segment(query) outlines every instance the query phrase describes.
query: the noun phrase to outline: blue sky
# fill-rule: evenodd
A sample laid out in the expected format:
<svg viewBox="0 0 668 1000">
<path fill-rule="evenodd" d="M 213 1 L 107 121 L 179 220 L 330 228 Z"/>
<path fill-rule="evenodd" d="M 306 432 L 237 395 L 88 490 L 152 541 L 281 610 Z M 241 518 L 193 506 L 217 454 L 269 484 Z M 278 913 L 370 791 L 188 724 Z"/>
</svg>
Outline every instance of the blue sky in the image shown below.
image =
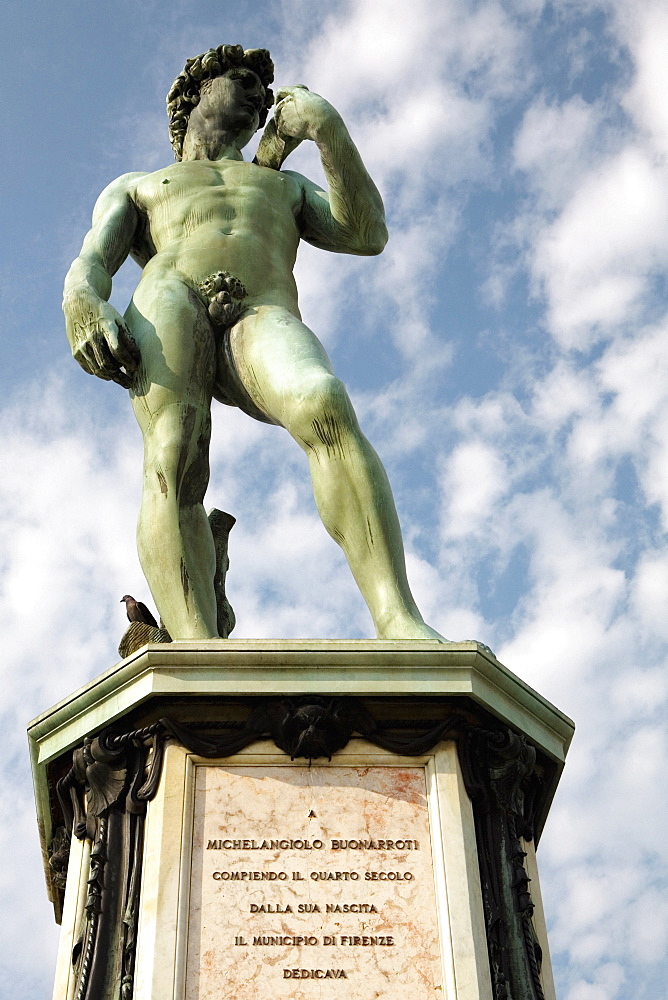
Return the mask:
<svg viewBox="0 0 668 1000">
<path fill-rule="evenodd" d="M 493 646 L 500 660 L 576 720 L 578 731 L 538 854 L 559 996 L 564 1000 L 654 999 L 666 990 L 668 919 L 665 777 L 668 619 L 668 403 L 666 269 L 668 246 L 668 10 L 657 0 L 506 1 L 282 0 L 252 3 L 118 1 L 112 5 L 28 2 L 4 5 L 2 17 L 5 122 L 0 397 L 4 477 L 0 485 L 3 781 L 0 977 L 13 999 L 34 1000 L 50 994 L 57 934 L 42 883 L 24 733 L 26 721 L 114 663 L 124 625 L 120 594 L 148 595 L 134 552 L 134 529 L 140 484 L 140 440 L 123 389 L 86 376 L 70 358 L 60 308 L 63 275 L 79 248 L 97 193 L 121 172 L 156 169 L 171 162 L 163 98 L 186 58 L 224 41 L 271 48 L 280 84 L 305 83 L 340 109 L 386 202 L 391 238 L 385 253 L 373 260 L 336 256 L 305 247 L 298 262 L 301 307 L 349 388 L 365 430 L 387 464 L 404 529 L 411 582 L 426 619 L 452 639 L 475 637 Z M 316 518 L 302 454 L 283 431 L 217 406 L 208 503 L 234 513 L 229 588 L 241 637 L 368 637 L 372 625 L 340 554 Z M 124 309 L 139 274 L 131 262 L 117 276 L 112 300 Z M 317 157 L 303 144 L 287 165 L 319 179 Z"/>
</svg>

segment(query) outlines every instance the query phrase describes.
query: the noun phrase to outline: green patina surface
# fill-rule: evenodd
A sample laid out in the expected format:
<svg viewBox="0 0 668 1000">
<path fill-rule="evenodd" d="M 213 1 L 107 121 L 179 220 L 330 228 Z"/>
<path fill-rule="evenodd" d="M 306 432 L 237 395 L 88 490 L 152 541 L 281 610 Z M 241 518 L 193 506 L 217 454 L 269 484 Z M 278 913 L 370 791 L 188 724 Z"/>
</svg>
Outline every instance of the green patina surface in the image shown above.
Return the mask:
<svg viewBox="0 0 668 1000">
<path fill-rule="evenodd" d="M 138 549 L 142 566 L 163 622 L 174 639 L 209 639 L 220 635 L 214 585 L 215 545 L 202 503 L 208 483 L 212 398 L 241 408 L 254 417 L 286 428 L 307 455 L 316 503 L 326 529 L 341 546 L 371 614 L 379 639 L 443 639 L 424 622 L 410 591 L 399 524 L 390 486 L 381 461 L 361 430 L 346 391 L 317 337 L 301 320 L 293 269 L 300 239 L 331 252 L 365 255 L 380 254 L 387 240 L 383 203 L 339 114 L 330 103 L 301 85 L 279 89 L 275 111 L 258 151 L 258 162 L 245 162 L 241 151 L 264 120 L 272 101 L 273 66 L 268 51 L 222 45 L 188 62 L 169 94 L 170 135 L 178 162 L 153 173 L 131 173 L 118 178 L 102 193 L 95 208 L 92 227 L 66 278 L 64 304 L 67 333 L 75 359 L 87 372 L 127 388 L 144 438 L 144 486 L 138 529 Z M 108 303 L 112 277 L 129 254 L 144 268 L 124 318 Z M 326 180 L 326 189 L 293 171 L 278 169 L 286 155 L 302 140 L 316 143 Z"/>
</svg>

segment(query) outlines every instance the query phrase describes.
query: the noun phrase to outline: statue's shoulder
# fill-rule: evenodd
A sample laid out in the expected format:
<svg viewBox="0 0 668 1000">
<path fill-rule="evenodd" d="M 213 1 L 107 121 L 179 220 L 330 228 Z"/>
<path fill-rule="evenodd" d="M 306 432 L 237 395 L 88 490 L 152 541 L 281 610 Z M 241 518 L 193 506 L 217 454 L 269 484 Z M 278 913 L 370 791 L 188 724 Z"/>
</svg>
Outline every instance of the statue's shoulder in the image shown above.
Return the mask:
<svg viewBox="0 0 668 1000">
<path fill-rule="evenodd" d="M 128 172 L 118 177 L 114 180 L 103 190 L 102 195 L 108 192 L 125 192 L 130 193 L 135 190 L 138 183 L 144 178 L 151 176 L 149 172 Z"/>
<path fill-rule="evenodd" d="M 291 179 L 298 185 L 303 188 L 311 183 L 308 178 L 296 171 L 292 170 L 286 170 L 282 169 L 278 172 L 283 176 Z"/>
<path fill-rule="evenodd" d="M 323 187 L 300 173 L 290 170 L 282 170 L 281 173 L 291 178 L 294 183 L 298 185 L 302 193 L 302 197 L 307 197 L 315 195 L 321 197 L 324 195 L 327 198 L 326 192 L 324 191 Z"/>
<path fill-rule="evenodd" d="M 149 175 L 145 172 L 129 172 L 118 177 L 103 189 L 97 200 L 93 215 L 94 219 L 98 216 L 107 212 L 121 201 L 125 201 L 128 197 L 134 202 L 136 198 L 137 187 L 142 178 Z"/>
<path fill-rule="evenodd" d="M 298 198 L 300 209 L 314 192 L 319 192 L 323 194 L 322 189 L 307 177 L 296 171 L 292 170 L 284 170 L 280 169 L 280 174 L 289 180 L 296 192 Z"/>
</svg>

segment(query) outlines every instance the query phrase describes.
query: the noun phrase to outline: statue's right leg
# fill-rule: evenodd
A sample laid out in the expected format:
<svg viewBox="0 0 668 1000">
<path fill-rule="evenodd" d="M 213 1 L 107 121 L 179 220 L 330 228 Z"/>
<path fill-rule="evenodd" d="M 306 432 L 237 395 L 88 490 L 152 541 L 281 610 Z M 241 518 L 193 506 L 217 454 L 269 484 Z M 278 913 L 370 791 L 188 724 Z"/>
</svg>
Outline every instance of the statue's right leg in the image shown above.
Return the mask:
<svg viewBox="0 0 668 1000">
<path fill-rule="evenodd" d="M 215 550 L 203 503 L 209 475 L 210 407 L 215 365 L 214 335 L 204 307 L 193 291 L 174 276 L 145 278 L 139 284 L 125 318 L 141 352 L 141 363 L 131 395 L 133 408 L 144 439 L 144 481 L 137 535 L 140 562 L 161 617 L 173 640 L 217 637 L 217 614 L 214 590 Z"/>
<path fill-rule="evenodd" d="M 444 641 L 441 635 L 424 622 L 409 587 L 400 528 L 389 481 L 378 456 L 362 432 L 343 384 L 334 376 L 329 359 L 316 337 L 297 317 L 278 307 L 260 306 L 247 312 L 230 332 L 230 349 L 236 374 L 254 405 L 273 421 L 285 427 L 307 454 L 316 503 L 327 531 L 341 545 L 357 583 L 371 613 L 379 639 L 428 639 Z"/>
</svg>

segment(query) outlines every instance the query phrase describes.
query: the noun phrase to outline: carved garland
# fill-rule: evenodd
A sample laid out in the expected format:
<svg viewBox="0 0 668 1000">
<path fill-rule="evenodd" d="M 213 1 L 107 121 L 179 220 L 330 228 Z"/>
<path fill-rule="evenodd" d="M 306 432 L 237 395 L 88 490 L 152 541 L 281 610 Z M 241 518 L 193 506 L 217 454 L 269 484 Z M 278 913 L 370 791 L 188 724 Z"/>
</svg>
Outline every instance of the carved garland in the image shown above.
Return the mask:
<svg viewBox="0 0 668 1000">
<path fill-rule="evenodd" d="M 328 757 L 345 747 L 354 734 L 383 749 L 405 756 L 422 756 L 446 738 L 456 741 L 465 785 L 473 807 L 488 948 L 494 1000 L 544 1000 L 540 979 L 541 954 L 532 922 L 533 906 L 520 838 L 533 839 L 533 807 L 540 781 L 535 749 L 521 736 L 504 727 L 487 729 L 457 712 L 440 721 L 392 720 L 378 723 L 358 699 L 306 697 L 264 699 L 243 722 L 209 722 L 184 725 L 166 717 L 148 727 L 123 734 L 106 730 L 74 751 L 71 770 L 58 782 L 57 791 L 66 825 L 55 832 L 50 862 L 56 886 L 64 886 L 70 835 L 91 840 L 89 890 L 72 957 L 77 977 L 75 1000 L 132 1000 L 146 804 L 158 791 L 166 740 L 175 740 L 190 751 L 206 758 L 227 758 L 260 739 L 271 738 L 291 759 Z"/>
</svg>

